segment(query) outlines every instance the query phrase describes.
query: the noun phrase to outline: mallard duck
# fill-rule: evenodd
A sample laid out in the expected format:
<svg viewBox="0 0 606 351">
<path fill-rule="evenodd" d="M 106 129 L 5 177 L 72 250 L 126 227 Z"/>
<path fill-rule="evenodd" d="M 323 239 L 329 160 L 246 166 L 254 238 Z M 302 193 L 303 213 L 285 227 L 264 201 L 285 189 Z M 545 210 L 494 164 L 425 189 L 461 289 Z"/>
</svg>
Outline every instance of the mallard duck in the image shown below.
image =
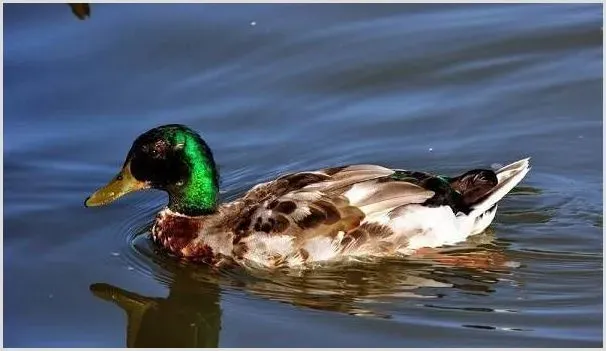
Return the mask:
<svg viewBox="0 0 606 351">
<path fill-rule="evenodd" d="M 93 193 L 84 203 L 88 207 L 105 205 L 131 192 L 152 188 L 168 192 L 168 205 L 157 214 L 150 234 L 155 242 L 176 256 L 213 265 L 238 264 L 243 266 L 280 267 L 306 266 L 310 263 L 367 256 L 410 255 L 423 248 L 435 248 L 464 241 L 467 237 L 484 231 L 494 219 L 498 202 L 524 178 L 530 168 L 528 157 L 494 171 L 489 169 L 473 169 L 452 178 L 423 172 L 389 168 L 370 164 L 348 165 L 287 174 L 253 187 L 240 198 L 232 202 L 219 204 L 219 174 L 210 148 L 197 132 L 183 125 L 172 124 L 154 128 L 140 135 L 134 142 L 119 173 L 105 186 Z"/>
</svg>

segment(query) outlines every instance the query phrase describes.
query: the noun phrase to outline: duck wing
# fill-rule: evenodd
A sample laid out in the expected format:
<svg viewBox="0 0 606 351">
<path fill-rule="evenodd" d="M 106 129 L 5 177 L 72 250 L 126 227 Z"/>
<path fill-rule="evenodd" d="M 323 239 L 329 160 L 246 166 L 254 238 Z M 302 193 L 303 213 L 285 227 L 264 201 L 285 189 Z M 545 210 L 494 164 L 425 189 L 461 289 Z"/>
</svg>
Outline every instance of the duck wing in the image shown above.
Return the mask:
<svg viewBox="0 0 606 351">
<path fill-rule="evenodd" d="M 257 252 L 282 258 L 296 254 L 303 260 L 318 260 L 329 259 L 341 252 L 344 247 L 350 248 L 359 247 L 365 243 L 376 242 L 394 234 L 387 221 L 390 212 L 405 205 L 416 204 L 423 204 L 434 197 L 436 192 L 426 187 L 419 179 L 411 176 L 404 177 L 396 170 L 374 165 L 353 165 L 349 166 L 329 168 L 311 172 L 302 172 L 285 175 L 273 181 L 261 184 L 250 190 L 241 200 L 248 204 L 240 215 L 239 222 L 234 233 L 234 245 L 243 245 L 240 251 L 250 253 Z M 253 260 L 262 260 L 261 256 Z"/>
</svg>

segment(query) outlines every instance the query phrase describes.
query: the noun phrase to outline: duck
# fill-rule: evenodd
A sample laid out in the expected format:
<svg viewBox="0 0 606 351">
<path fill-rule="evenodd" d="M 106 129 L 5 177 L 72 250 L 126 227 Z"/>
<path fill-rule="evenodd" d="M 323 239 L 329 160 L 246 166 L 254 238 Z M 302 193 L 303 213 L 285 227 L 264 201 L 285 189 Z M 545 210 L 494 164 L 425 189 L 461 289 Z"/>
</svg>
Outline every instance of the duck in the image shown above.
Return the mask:
<svg viewBox="0 0 606 351">
<path fill-rule="evenodd" d="M 215 267 L 236 266 L 251 268 L 312 267 L 330 262 L 389 256 L 408 256 L 425 249 L 452 246 L 486 230 L 495 217 L 499 201 L 521 182 L 530 169 L 530 158 L 526 158 L 497 169 L 472 169 L 451 177 L 427 172 L 394 168 L 373 164 L 352 164 L 283 174 L 271 180 L 255 185 L 234 201 L 220 203 L 219 194 L 219 172 L 210 147 L 194 129 L 180 124 L 167 124 L 148 130 L 135 139 L 119 172 L 105 185 L 86 198 L 84 207 L 95 207 L 107 205 L 127 194 L 146 189 L 162 190 L 168 194 L 168 204 L 157 213 L 151 229 L 151 240 L 169 254 L 186 261 L 198 262 Z"/>
</svg>

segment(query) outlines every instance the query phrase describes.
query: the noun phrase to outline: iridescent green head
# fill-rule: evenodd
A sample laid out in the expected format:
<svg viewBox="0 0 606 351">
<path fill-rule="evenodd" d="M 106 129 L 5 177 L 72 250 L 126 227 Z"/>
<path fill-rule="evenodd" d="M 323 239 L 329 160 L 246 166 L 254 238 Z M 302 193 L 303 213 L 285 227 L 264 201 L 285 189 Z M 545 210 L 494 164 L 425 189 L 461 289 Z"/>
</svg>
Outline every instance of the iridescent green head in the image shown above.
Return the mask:
<svg viewBox="0 0 606 351">
<path fill-rule="evenodd" d="M 152 188 L 166 191 L 169 195 L 169 209 L 190 216 L 197 216 L 211 213 L 215 211 L 218 199 L 219 177 L 211 150 L 202 138 L 195 132 L 186 126 L 173 124 L 162 126 L 152 129 L 141 135 L 135 140 L 127 156 L 121 171 L 104 187 L 98 190 L 86 200 L 85 207 L 105 205 L 128 193 L 143 189 Z"/>
</svg>

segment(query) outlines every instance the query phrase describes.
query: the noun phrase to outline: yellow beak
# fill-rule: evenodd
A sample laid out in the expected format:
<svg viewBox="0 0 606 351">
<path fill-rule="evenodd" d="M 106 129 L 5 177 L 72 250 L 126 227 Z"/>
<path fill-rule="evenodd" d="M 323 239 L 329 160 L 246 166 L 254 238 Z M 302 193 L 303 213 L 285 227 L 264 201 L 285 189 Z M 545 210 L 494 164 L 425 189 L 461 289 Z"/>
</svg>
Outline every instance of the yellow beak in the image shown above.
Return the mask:
<svg viewBox="0 0 606 351">
<path fill-rule="evenodd" d="M 102 206 L 110 203 L 128 193 L 149 188 L 149 184 L 135 179 L 130 170 L 130 163 L 127 163 L 119 173 L 106 185 L 98 190 L 86 199 L 85 206 L 88 207 Z"/>
</svg>

